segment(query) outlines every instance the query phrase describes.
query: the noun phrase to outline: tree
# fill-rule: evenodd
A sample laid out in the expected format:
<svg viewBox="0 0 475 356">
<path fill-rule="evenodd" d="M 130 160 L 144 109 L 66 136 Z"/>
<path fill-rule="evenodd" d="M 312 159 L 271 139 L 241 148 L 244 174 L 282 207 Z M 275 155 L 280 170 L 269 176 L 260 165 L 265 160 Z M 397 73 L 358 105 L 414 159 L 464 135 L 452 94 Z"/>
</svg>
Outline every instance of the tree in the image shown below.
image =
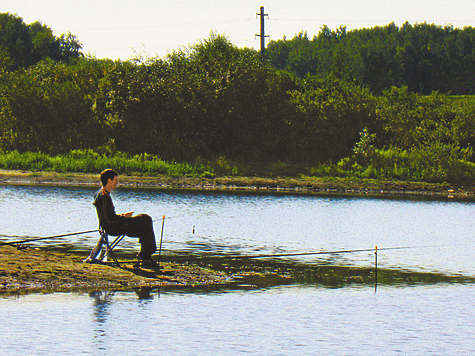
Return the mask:
<svg viewBox="0 0 475 356">
<path fill-rule="evenodd" d="M 55 38 L 51 54 L 51 58 L 56 60 L 60 60 L 69 63 L 73 60 L 83 57 L 81 50 L 82 46 L 77 37 L 69 32 L 65 34 L 62 34 L 59 38 Z"/>
<path fill-rule="evenodd" d="M 69 63 L 72 59 L 76 59 L 82 57 L 81 51 L 82 46 L 74 35 L 69 33 L 61 35 L 59 38 L 53 35 L 52 29 L 38 21 L 28 25 L 24 23 L 21 17 L 7 13 L 0 13 L 0 68 L 13 71 L 22 68 L 26 68 L 37 63 L 43 59 L 48 58 L 58 61 L 64 61 Z"/>
<path fill-rule="evenodd" d="M 32 47 L 30 33 L 28 28 L 20 17 L 6 13 L 0 13 L 0 47 L 4 53 L 3 57 L 9 60 L 4 60 L 8 65 L 7 70 L 15 70 L 21 67 L 25 67 L 31 64 L 31 53 Z"/>
<path fill-rule="evenodd" d="M 367 87 L 374 93 L 378 95 L 393 86 L 407 86 L 410 91 L 426 94 L 436 91 L 458 94 L 471 94 L 475 92 L 475 53 L 473 49 L 475 45 L 475 29 L 468 26 L 461 29 L 455 29 L 451 26 L 441 26 L 424 23 L 412 25 L 407 22 L 399 27 L 392 23 L 386 25 L 347 31 L 343 25 L 333 31 L 324 25 L 317 36 L 310 41 L 305 31 L 300 33 L 290 40 L 286 39 L 269 43 L 266 53 L 271 64 L 277 68 L 287 70 L 302 79 L 308 74 L 317 74 L 322 77 L 330 75 L 356 82 Z"/>
<path fill-rule="evenodd" d="M 298 113 L 292 122 L 292 132 L 295 136 L 292 140 L 298 140 L 299 146 L 300 160 L 305 162 L 326 161 L 331 160 L 336 161 L 351 154 L 354 144 L 359 141 L 360 132 L 366 127 L 372 128 L 375 118 L 375 104 L 368 91 L 354 84 L 335 78 L 320 78 L 313 76 L 308 76 L 301 82 L 301 88 L 293 93 L 293 103 L 298 107 Z"/>
<path fill-rule="evenodd" d="M 5 72 L 0 78 L 0 127 L 2 148 L 8 150 L 16 149 L 20 151 L 41 151 L 49 153 L 63 153 L 73 149 L 97 147 L 104 142 L 103 133 L 103 125 L 94 113 L 94 99 L 97 95 L 98 82 L 105 71 L 102 62 L 94 60 L 81 60 L 75 65 L 69 65 L 52 61 L 48 59 L 26 69 L 21 69 L 14 72 Z"/>
</svg>

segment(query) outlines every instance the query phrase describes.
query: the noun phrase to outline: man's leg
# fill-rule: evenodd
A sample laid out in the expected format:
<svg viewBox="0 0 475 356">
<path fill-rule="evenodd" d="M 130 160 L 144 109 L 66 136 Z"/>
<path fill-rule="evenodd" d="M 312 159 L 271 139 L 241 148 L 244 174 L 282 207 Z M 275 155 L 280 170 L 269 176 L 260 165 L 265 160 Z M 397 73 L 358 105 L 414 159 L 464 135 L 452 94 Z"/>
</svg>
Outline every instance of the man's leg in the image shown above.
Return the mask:
<svg viewBox="0 0 475 356">
<path fill-rule="evenodd" d="M 153 220 L 149 215 L 145 214 L 140 214 L 135 216 L 127 218 L 125 223 L 124 230 L 124 234 L 130 237 L 138 237 L 141 245 L 141 249 L 139 253 L 139 257 L 145 260 L 151 259 L 151 255 L 156 252 L 156 243 L 155 236 L 153 228 Z"/>
</svg>

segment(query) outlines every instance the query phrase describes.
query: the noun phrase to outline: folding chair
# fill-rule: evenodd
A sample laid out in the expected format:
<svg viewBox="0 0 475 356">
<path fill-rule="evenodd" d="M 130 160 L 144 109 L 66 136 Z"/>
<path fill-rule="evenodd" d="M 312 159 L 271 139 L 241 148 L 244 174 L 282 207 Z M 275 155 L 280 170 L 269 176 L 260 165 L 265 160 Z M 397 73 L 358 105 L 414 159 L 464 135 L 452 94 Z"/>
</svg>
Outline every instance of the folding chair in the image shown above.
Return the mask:
<svg viewBox="0 0 475 356">
<path fill-rule="evenodd" d="M 92 250 L 90 254 L 84 261 L 90 263 L 108 263 L 108 256 L 112 257 L 115 264 L 120 268 L 120 264 L 117 259 L 113 251 L 113 250 L 120 242 L 126 235 L 122 235 L 118 236 L 109 244 L 109 235 L 103 230 L 99 230 L 100 234 L 100 238 L 96 245 Z M 105 244 L 105 251 L 103 251 L 103 247 Z"/>
</svg>

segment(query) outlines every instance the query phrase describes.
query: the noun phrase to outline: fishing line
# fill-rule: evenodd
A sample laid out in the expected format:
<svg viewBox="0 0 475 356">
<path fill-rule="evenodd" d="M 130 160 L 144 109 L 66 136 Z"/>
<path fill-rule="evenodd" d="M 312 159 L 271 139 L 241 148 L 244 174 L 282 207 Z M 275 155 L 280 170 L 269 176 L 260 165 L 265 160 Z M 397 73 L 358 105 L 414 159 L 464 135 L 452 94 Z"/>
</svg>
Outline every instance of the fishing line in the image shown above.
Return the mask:
<svg viewBox="0 0 475 356">
<path fill-rule="evenodd" d="M 161 252 L 162 248 L 163 231 L 165 219 L 175 218 L 173 217 L 166 217 L 163 214 L 162 219 L 162 227 L 160 243 L 160 251 L 159 255 L 160 261 L 173 261 L 177 262 L 184 261 L 204 261 L 218 259 L 252 259 L 269 258 L 292 257 L 331 254 L 360 253 L 358 252 L 372 252 L 374 251 L 377 256 L 377 251 L 394 250 L 421 248 L 439 247 L 445 245 L 435 245 L 413 246 L 387 247 L 379 248 L 377 247 L 369 249 L 354 249 L 346 250 L 324 251 L 309 252 L 289 253 L 271 254 L 249 255 L 232 255 L 224 254 L 208 256 L 192 257 L 169 257 L 164 260 Z M 193 226 L 193 235 L 195 232 L 195 226 Z M 180 217 L 179 215 L 174 217 Z"/>
<path fill-rule="evenodd" d="M 186 216 L 174 216 L 168 217 L 168 216 L 164 218 L 168 220 L 169 219 L 179 218 L 183 218 Z M 162 222 L 163 218 L 163 217 L 159 219 L 154 219 L 151 221 L 155 222 L 159 221 Z"/>
<path fill-rule="evenodd" d="M 225 254 L 208 256 L 174 258 L 170 257 L 166 259 L 162 259 L 162 261 L 173 261 L 177 262 L 182 261 L 204 261 L 218 259 L 249 259 L 272 258 L 288 257 L 307 256 L 317 255 L 332 254 L 357 253 L 362 252 L 375 252 L 375 247 L 370 249 L 356 249 L 346 250 L 324 251 L 309 252 L 293 253 L 271 254 L 249 255 L 229 255 Z M 376 249 L 377 251 L 411 249 L 418 248 L 422 248 L 439 247 L 445 245 L 428 245 L 424 246 L 413 246 L 391 247 L 385 247 L 381 248 L 379 247 Z"/>
<path fill-rule="evenodd" d="M 57 235 L 50 236 L 46 237 L 42 237 L 26 238 L 21 240 L 2 242 L 0 242 L 0 246 L 9 245 L 22 245 L 20 244 L 31 242 L 57 238 L 71 236 L 90 233 L 100 231 L 97 229 L 93 230 L 91 230 L 78 232 L 68 233 Z M 1 237 L 11 237 L 13 236 L 1 235 L 0 236 Z"/>
</svg>

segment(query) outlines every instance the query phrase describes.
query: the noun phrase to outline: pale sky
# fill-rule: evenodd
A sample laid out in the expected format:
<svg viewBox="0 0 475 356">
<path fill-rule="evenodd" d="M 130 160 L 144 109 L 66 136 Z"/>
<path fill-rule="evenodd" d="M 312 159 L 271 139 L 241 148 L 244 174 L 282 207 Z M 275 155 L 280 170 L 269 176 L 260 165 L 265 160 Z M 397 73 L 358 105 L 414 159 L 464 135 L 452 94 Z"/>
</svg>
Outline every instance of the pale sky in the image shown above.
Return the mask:
<svg viewBox="0 0 475 356">
<path fill-rule="evenodd" d="M 285 35 L 289 40 L 302 31 L 306 31 L 311 38 L 318 33 L 324 24 L 333 30 L 344 24 L 349 30 L 364 27 L 384 26 L 392 22 L 399 26 L 408 20 L 411 24 L 426 22 L 444 26 L 450 24 L 456 27 L 475 26 L 475 6 L 468 0 L 311 0 L 244 0 L 238 1 L 218 0 L 37 0 L 0 0 L 0 11 L 19 15 L 28 24 L 38 20 L 51 28 L 57 37 L 68 31 L 77 36 L 83 47 L 83 53 L 102 58 L 127 60 L 137 55 L 164 57 L 168 53 L 209 38 L 211 32 L 227 36 L 235 46 L 260 49 L 260 39 L 254 35 L 260 32 L 260 23 L 256 15 L 262 5 L 269 17 L 265 21 L 265 34 L 271 36 L 265 41 L 282 39 Z"/>
</svg>

